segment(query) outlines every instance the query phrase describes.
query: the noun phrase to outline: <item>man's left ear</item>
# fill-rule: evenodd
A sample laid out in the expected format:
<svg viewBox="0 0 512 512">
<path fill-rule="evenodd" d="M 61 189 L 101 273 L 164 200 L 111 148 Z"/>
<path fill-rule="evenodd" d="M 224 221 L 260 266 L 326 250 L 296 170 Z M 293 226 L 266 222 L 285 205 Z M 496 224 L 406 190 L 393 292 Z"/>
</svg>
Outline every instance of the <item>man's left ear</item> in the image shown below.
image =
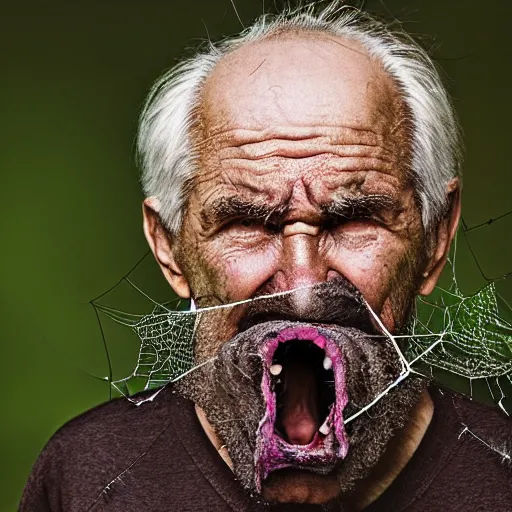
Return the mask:
<svg viewBox="0 0 512 512">
<path fill-rule="evenodd" d="M 440 276 L 448 257 L 451 244 L 456 234 L 461 212 L 461 197 L 460 182 L 459 178 L 454 178 L 448 183 L 446 191 L 449 203 L 445 217 L 439 223 L 436 234 L 436 242 L 433 251 L 423 275 L 424 279 L 419 289 L 418 293 L 425 296 L 431 294 Z"/>
</svg>

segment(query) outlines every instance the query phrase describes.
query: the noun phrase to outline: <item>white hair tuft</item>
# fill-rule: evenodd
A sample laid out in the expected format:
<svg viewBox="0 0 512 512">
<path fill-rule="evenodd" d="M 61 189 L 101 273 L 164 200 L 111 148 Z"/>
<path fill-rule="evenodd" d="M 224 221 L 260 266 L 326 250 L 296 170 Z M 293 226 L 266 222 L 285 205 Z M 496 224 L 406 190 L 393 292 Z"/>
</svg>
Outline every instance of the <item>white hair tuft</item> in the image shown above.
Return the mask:
<svg viewBox="0 0 512 512">
<path fill-rule="evenodd" d="M 282 32 L 317 31 L 342 37 L 359 42 L 371 56 L 379 61 L 398 87 L 411 118 L 413 131 L 411 143 L 412 158 L 411 167 L 421 208 L 424 228 L 428 229 L 436 223 L 445 210 L 447 203 L 446 186 L 451 179 L 461 175 L 462 155 L 461 133 L 450 99 L 434 63 L 426 52 L 400 28 L 396 29 L 353 7 L 334 1 L 318 13 L 314 3 L 294 10 L 289 9 L 278 15 L 263 15 L 239 35 L 227 38 L 216 44 L 211 43 L 164 74 L 153 86 L 141 114 L 137 142 L 137 151 L 144 193 L 148 197 L 153 196 L 159 199 L 161 205 L 160 216 L 167 229 L 176 234 L 180 229 L 189 186 L 197 171 L 197 157 L 191 137 L 191 129 L 194 123 L 202 85 L 220 59 L 228 53 L 247 43 Z"/>
</svg>

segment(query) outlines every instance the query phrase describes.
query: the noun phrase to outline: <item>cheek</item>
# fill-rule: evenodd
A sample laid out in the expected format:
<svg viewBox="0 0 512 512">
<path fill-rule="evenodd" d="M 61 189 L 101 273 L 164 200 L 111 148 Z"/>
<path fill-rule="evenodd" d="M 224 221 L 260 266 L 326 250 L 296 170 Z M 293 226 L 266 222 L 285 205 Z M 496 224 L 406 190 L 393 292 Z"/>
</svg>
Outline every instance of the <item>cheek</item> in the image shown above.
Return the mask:
<svg viewBox="0 0 512 512">
<path fill-rule="evenodd" d="M 404 251 L 399 244 L 389 242 L 384 239 L 373 243 L 356 251 L 346 247 L 339 247 L 329 255 L 330 266 L 335 272 L 344 276 L 356 286 L 370 306 L 379 315 L 389 295 L 399 267 L 399 263 L 403 257 Z"/>
<path fill-rule="evenodd" d="M 246 254 L 242 256 L 228 258 L 225 263 L 225 272 L 227 277 L 226 286 L 228 295 L 234 300 L 242 300 L 252 297 L 259 288 L 269 279 L 273 276 L 276 271 L 278 258 L 270 251 L 263 251 L 256 253 Z"/>
<path fill-rule="evenodd" d="M 250 298 L 278 271 L 280 249 L 275 244 L 267 243 L 262 243 L 251 248 L 245 247 L 241 248 L 224 246 L 220 248 L 212 247 L 211 256 L 208 260 L 207 264 L 209 271 L 215 275 L 217 283 L 221 283 L 222 290 L 216 290 L 217 294 L 221 295 L 225 302 L 235 302 Z"/>
</svg>

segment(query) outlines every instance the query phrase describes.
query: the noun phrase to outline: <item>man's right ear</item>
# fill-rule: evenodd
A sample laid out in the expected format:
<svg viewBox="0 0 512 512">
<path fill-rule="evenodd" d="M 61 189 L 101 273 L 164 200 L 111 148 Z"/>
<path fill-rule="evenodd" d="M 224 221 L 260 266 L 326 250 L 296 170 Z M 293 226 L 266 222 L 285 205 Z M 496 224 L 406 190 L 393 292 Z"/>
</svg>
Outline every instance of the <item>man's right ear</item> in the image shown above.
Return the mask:
<svg viewBox="0 0 512 512">
<path fill-rule="evenodd" d="M 185 299 L 190 298 L 191 293 L 188 281 L 184 276 L 173 255 L 172 242 L 171 236 L 162 224 L 159 214 L 160 207 L 160 203 L 158 199 L 154 197 L 149 197 L 144 200 L 143 205 L 143 223 L 144 233 L 148 243 L 165 277 L 178 296 Z"/>
</svg>

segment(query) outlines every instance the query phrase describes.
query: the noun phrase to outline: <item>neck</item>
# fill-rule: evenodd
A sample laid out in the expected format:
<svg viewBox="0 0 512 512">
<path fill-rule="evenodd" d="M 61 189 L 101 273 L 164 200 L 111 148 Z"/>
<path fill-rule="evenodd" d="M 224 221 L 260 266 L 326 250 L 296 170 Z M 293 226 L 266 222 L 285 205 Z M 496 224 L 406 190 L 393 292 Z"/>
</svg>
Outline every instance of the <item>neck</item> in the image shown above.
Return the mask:
<svg viewBox="0 0 512 512">
<path fill-rule="evenodd" d="M 430 395 L 425 391 L 411 412 L 410 421 L 394 437 L 390 442 L 383 456 L 367 478 L 360 483 L 350 497 L 350 510 L 358 511 L 362 510 L 378 499 L 397 477 L 415 453 L 423 438 L 431 422 L 434 410 L 434 406 Z"/>
<path fill-rule="evenodd" d="M 224 445 L 219 437 L 214 430 L 207 418 L 205 413 L 199 406 L 195 405 L 196 414 L 200 423 L 208 438 L 213 445 L 216 449 L 221 457 L 233 472 L 233 463 L 229 455 L 226 445 Z"/>
</svg>

